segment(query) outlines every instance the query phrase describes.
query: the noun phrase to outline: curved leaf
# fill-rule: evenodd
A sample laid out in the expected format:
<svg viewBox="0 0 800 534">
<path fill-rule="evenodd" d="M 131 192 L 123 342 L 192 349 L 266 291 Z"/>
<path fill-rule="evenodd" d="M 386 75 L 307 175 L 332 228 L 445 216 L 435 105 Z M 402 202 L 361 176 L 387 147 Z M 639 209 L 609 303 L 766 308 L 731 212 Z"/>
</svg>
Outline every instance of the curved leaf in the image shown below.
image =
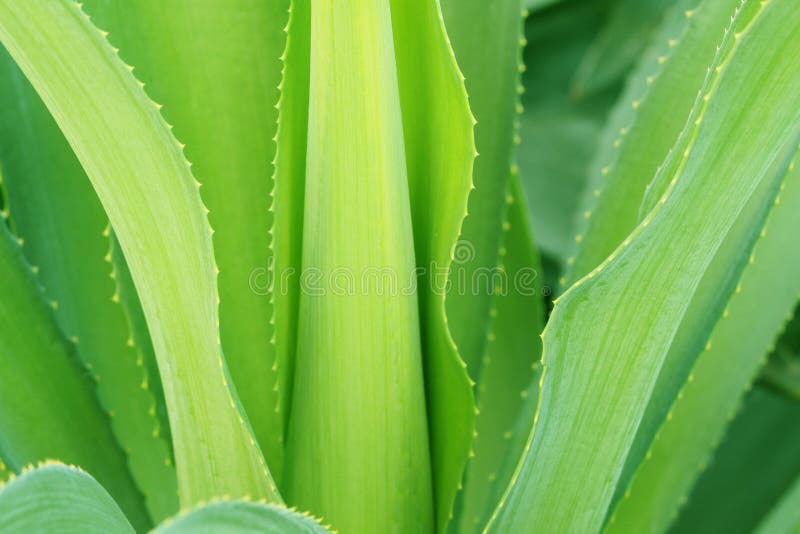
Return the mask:
<svg viewBox="0 0 800 534">
<path fill-rule="evenodd" d="M 13 240 L 4 224 L 0 224 L 0 319 L 0 366 L 3 370 L 3 384 L 0 388 L 0 450 L 7 469 L 17 471 L 26 465 L 51 458 L 81 465 L 101 481 L 116 498 L 138 528 L 147 528 L 150 522 L 139 492 L 128 470 L 125 456 L 111 432 L 111 423 L 97 401 L 94 385 L 55 323 L 51 308 L 43 299 L 32 272 L 25 262 L 17 243 Z"/>
<path fill-rule="evenodd" d="M 228 502 L 213 502 L 183 513 L 177 517 L 167 521 L 154 530 L 154 534 L 216 534 L 220 532 L 231 534 L 319 534 L 330 532 L 320 525 L 319 521 L 307 515 L 278 506 L 262 503 L 254 503 L 242 501 L 230 501 Z"/>
<path fill-rule="evenodd" d="M 490 527 L 500 531 L 514 531 L 539 522 L 555 530 L 599 531 L 622 467 L 672 339 L 716 253 L 734 227 L 750 218 L 755 225 L 763 216 L 763 207 L 771 205 L 788 159 L 800 140 L 800 96 L 790 89 L 800 80 L 800 58 L 790 52 L 800 29 L 800 14 L 790 2 L 772 1 L 740 11 L 723 44 L 684 131 L 673 150 L 680 165 L 667 168 L 669 185 L 656 207 L 606 261 L 570 289 L 557 304 L 545 332 L 543 361 L 545 365 L 538 421 L 528 443 L 528 451 Z M 743 100 L 752 103 L 746 110 L 733 104 Z"/>
<path fill-rule="evenodd" d="M 634 477 L 625 489 L 625 497 L 612 516 L 608 532 L 629 532 L 654 526 L 658 531 L 666 528 L 698 475 L 697 466 L 704 465 L 723 434 L 727 421 L 720 414 L 733 414 L 745 389 L 752 383 L 779 331 L 800 296 L 800 278 L 796 277 L 796 265 L 800 264 L 800 247 L 796 247 L 796 230 L 800 225 L 800 168 L 794 162 L 747 265 L 719 321 L 706 338 L 706 346 L 692 366 L 688 380 L 681 387 L 666 416 L 661 419 L 660 427 L 649 445 Z"/>
<path fill-rule="evenodd" d="M 41 100 L 8 55 L 0 50 L 0 97 L 4 102 L 0 115 L 0 158 L 9 195 L 9 207 L 17 233 L 24 241 L 23 251 L 28 261 L 35 266 L 47 297 L 59 303 L 53 314 L 65 335 L 75 343 L 78 356 L 93 375 L 101 405 L 111 416 L 114 433 L 127 455 L 132 474 L 145 495 L 148 509 L 156 522 L 178 509 L 175 468 L 156 410 L 156 401 L 150 385 L 150 377 L 131 332 L 115 286 L 109 255 L 108 219 L 80 164 Z"/>
<path fill-rule="evenodd" d="M 279 56 L 284 47 L 288 0 L 200 0 L 119 2 L 104 0 L 86 0 L 84 8 L 98 26 L 109 32 L 109 41 L 120 48 L 120 57 L 136 68 L 137 78 L 144 82 L 149 95 L 164 106 L 162 113 L 174 127 L 175 136 L 186 144 L 185 153 L 192 162 L 192 173 L 203 185 L 200 196 L 210 211 L 209 221 L 214 230 L 213 243 L 218 268 L 220 335 L 230 373 L 257 440 L 263 450 L 273 476 L 279 478 L 283 456 L 283 418 L 278 408 L 276 365 L 270 320 L 272 313 L 266 281 L 269 258 L 270 195 L 280 68 Z"/>
<path fill-rule="evenodd" d="M 178 144 L 160 115 L 157 106 L 146 97 L 138 81 L 77 5 L 67 0 L 21 2 L 2 0 L 0 4 L 0 38 L 49 108 L 81 162 L 109 216 L 124 251 L 148 321 L 165 392 L 174 442 L 181 504 L 187 505 L 217 495 L 251 495 L 280 499 L 230 383 L 218 337 L 216 266 L 212 250 L 211 233 L 196 183 Z"/>
<path fill-rule="evenodd" d="M 787 534 L 796 533 L 800 528 L 800 477 L 798 477 L 776 505 L 759 525 L 756 534 Z"/>
<path fill-rule="evenodd" d="M 0 533 L 34 532 L 58 532 L 66 534 L 113 534 L 134 533 L 134 529 L 109 494 L 91 476 L 77 468 L 55 463 L 48 463 L 34 469 L 28 468 L 19 476 L 0 487 Z"/>
<path fill-rule="evenodd" d="M 590 169 L 590 177 L 577 221 L 576 254 L 567 260 L 570 269 L 561 283 L 567 287 L 595 268 L 626 238 L 639 222 L 639 212 L 644 192 L 684 127 L 704 78 L 732 14 L 742 0 L 727 0 L 704 2 L 697 7 L 699 0 L 682 0 L 674 6 L 657 33 L 655 42 L 645 54 L 620 99 L 599 141 L 599 148 Z"/>
<path fill-rule="evenodd" d="M 475 457 L 471 459 L 466 472 L 459 532 L 479 532 L 484 527 L 514 472 L 504 468 L 506 463 L 515 463 L 522 453 L 525 440 L 518 439 L 517 433 L 526 437 L 532 423 L 533 410 L 525 409 L 536 402 L 530 396 L 529 389 L 538 375 L 541 352 L 541 339 L 539 335 L 544 326 L 545 311 L 542 296 L 542 279 L 538 256 L 531 233 L 526 199 L 522 193 L 518 175 L 511 174 L 506 200 L 508 214 L 503 224 L 504 232 L 500 253 L 502 277 L 496 286 L 487 348 L 482 363 L 484 370 L 477 388 L 479 414 L 476 421 Z M 521 425 L 517 422 L 527 412 L 528 420 Z"/>
</svg>

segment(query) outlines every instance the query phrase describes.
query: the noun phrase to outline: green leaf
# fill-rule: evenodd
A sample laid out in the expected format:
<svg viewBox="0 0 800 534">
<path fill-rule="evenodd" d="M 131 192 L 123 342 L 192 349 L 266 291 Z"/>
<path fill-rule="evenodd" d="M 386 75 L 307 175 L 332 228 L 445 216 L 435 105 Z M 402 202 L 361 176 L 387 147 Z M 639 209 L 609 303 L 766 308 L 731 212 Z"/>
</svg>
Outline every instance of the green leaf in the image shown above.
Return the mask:
<svg viewBox="0 0 800 534">
<path fill-rule="evenodd" d="M 454 340 L 473 380 L 479 383 L 482 369 L 481 361 L 486 347 L 492 293 L 486 281 L 490 272 L 497 266 L 505 207 L 506 186 L 518 137 L 518 111 L 523 20 L 521 14 L 520 0 L 504 0 L 493 2 L 482 0 L 444 0 L 440 6 L 454 54 L 464 75 L 471 110 L 477 121 L 474 130 L 476 148 L 479 154 L 474 163 L 473 176 L 474 189 L 468 200 L 468 216 L 464 219 L 460 240 L 471 245 L 470 257 L 454 266 L 453 280 L 465 280 L 469 286 L 450 292 L 446 311 Z"/>
<path fill-rule="evenodd" d="M 681 162 L 668 177 L 669 186 L 655 208 L 605 262 L 576 284 L 557 303 L 544 337 L 544 374 L 538 419 L 528 444 L 528 450 L 490 528 L 512 532 L 538 522 L 556 530 L 597 531 L 601 526 L 624 462 L 674 336 L 696 291 L 724 240 L 738 229 L 737 225 L 757 224 L 773 199 L 787 161 L 800 139 L 800 96 L 790 90 L 800 79 L 800 59 L 790 52 L 800 25 L 800 13 L 788 2 L 753 3 L 752 8 L 740 11 L 718 54 L 685 129 L 672 151 Z M 752 103 L 746 110 L 734 104 L 743 100 Z"/>
<path fill-rule="evenodd" d="M 319 521 L 306 514 L 274 505 L 241 501 L 229 501 L 225 502 L 213 502 L 183 513 L 176 518 L 166 521 L 155 530 L 153 534 L 215 534 L 221 532 L 228 534 L 309 534 L 330 532 Z"/>
<path fill-rule="evenodd" d="M 722 444 L 688 498 L 688 503 L 670 532 L 693 534 L 720 532 L 735 534 L 752 533 L 792 485 L 800 471 L 800 416 L 800 403 L 765 388 L 757 387 L 747 397 L 740 412 L 733 421 Z"/>
<path fill-rule="evenodd" d="M 475 409 L 471 380 L 459 355 L 448 326 L 450 318 L 446 313 L 447 287 L 458 285 L 451 271 L 454 258 L 470 251 L 469 245 L 458 238 L 466 211 L 475 154 L 473 134 L 474 119 L 469 108 L 463 79 L 448 41 L 438 3 L 427 0 L 392 0 L 392 20 L 399 84 L 417 266 L 425 270 L 418 280 L 430 440 L 437 530 L 443 530 L 451 516 L 454 502 L 473 440 Z"/>
<path fill-rule="evenodd" d="M 756 530 L 756 534 L 787 534 L 796 533 L 800 527 L 800 475 L 792 485 L 780 499 L 778 503 L 761 522 Z"/>
<path fill-rule="evenodd" d="M 175 125 L 174 134 L 183 143 L 195 177 L 203 184 L 200 195 L 210 211 L 209 221 L 214 230 L 213 245 L 218 268 L 220 334 L 226 360 L 237 391 L 274 477 L 278 480 L 283 464 L 283 414 L 278 411 L 278 389 L 272 331 L 267 274 L 271 217 L 269 213 L 272 167 L 280 69 L 279 57 L 284 47 L 288 0 L 227 0 L 223 2 L 202 0 L 116 2 L 105 0 L 86 0 L 85 9 L 99 27 L 109 32 L 109 41 L 120 48 L 120 57 L 136 68 L 137 78 L 144 82 L 149 95 L 163 106 L 165 119 Z"/>
<path fill-rule="evenodd" d="M 502 469 L 508 458 L 516 459 L 521 456 L 525 440 L 514 439 L 517 432 L 527 435 L 534 414 L 531 409 L 526 424 L 517 426 L 517 421 L 529 403 L 529 390 L 538 374 L 541 345 L 539 334 L 543 330 L 545 313 L 542 292 L 541 268 L 531 232 L 526 199 L 522 193 L 518 175 L 513 174 L 510 179 L 506 200 L 508 213 L 503 225 L 503 238 L 500 252 L 502 277 L 497 278 L 486 352 L 483 359 L 483 374 L 477 388 L 479 414 L 476 421 L 475 457 L 470 461 L 466 472 L 459 532 L 481 532 L 514 472 Z"/>
<path fill-rule="evenodd" d="M 302 290 L 299 303 L 297 359 L 287 454 L 286 493 L 290 502 L 314 511 L 346 532 L 426 532 L 433 528 L 433 502 L 416 285 L 413 241 L 401 112 L 389 0 L 345 0 L 335 3 L 317 3 L 311 13 L 310 93 L 302 261 Z"/>
<path fill-rule="evenodd" d="M 148 509 L 156 522 L 177 510 L 175 467 L 167 444 L 161 436 L 161 423 L 156 414 L 156 401 L 149 385 L 149 376 L 132 336 L 112 278 L 109 253 L 108 219 L 78 161 L 41 100 L 5 51 L 0 50 L 0 97 L 4 102 L 0 116 L 0 159 L 9 196 L 9 206 L 17 233 L 25 242 L 23 250 L 28 261 L 35 266 L 46 294 L 57 303 L 54 315 L 65 335 L 75 343 L 78 354 L 85 366 L 92 371 L 101 405 L 111 415 L 114 433 L 127 455 L 132 474 L 145 495 Z"/>
<path fill-rule="evenodd" d="M 728 421 L 720 414 L 734 414 L 743 393 L 754 380 L 779 332 L 800 297 L 800 278 L 794 275 L 800 259 L 800 247 L 796 246 L 796 230 L 800 225 L 800 167 L 793 163 L 741 277 L 736 280 L 736 288 L 714 329 L 701 338 L 706 345 L 691 368 L 688 380 L 682 384 L 677 395 L 670 396 L 666 416 L 652 417 L 659 429 L 642 440 L 646 453 L 632 454 L 637 470 L 629 484 L 623 485 L 625 496 L 612 516 L 607 532 L 630 532 L 653 527 L 665 531 L 698 475 L 698 466 L 704 465 L 724 433 Z M 683 372 L 670 371 L 666 366 L 661 374 L 685 376 Z M 703 311 L 708 315 L 710 306 L 702 306 Z M 683 350 L 683 352 L 696 355 L 697 351 Z"/>
<path fill-rule="evenodd" d="M 581 98 L 570 95 L 569 86 L 575 70 L 601 27 L 610 1 L 569 3 L 528 18 L 526 25 L 525 72 L 523 76 L 525 91 L 522 97 L 524 108 L 520 126 L 521 145 L 518 155 L 521 179 L 530 203 L 532 224 L 538 247 L 545 258 L 545 284 L 551 288 L 557 287 L 561 269 L 574 246 L 573 220 L 579 207 L 578 201 L 587 177 L 587 169 L 597 143 L 597 139 L 609 109 L 614 103 L 620 90 L 619 84 L 599 94 Z"/>
<path fill-rule="evenodd" d="M 308 129 L 311 25 L 310 2 L 293 0 L 290 4 L 290 12 L 287 27 L 286 49 L 281 57 L 283 61 L 282 79 L 280 83 L 279 117 L 277 126 L 271 211 L 273 215 L 270 246 L 273 260 L 270 273 L 270 297 L 273 308 L 273 340 L 278 368 L 279 408 L 284 415 L 290 413 L 294 377 L 302 263 L 303 225 Z"/>
<path fill-rule="evenodd" d="M 110 247 L 109 253 L 112 266 L 112 277 L 116 283 L 116 291 L 119 296 L 120 303 L 125 310 L 129 328 L 143 366 L 147 369 L 150 389 L 154 392 L 156 404 L 156 413 L 161 423 L 160 432 L 169 448 L 169 456 L 174 461 L 171 433 L 164 394 L 155 354 L 141 303 L 127 264 L 117 238 L 112 229 L 108 228 Z"/>
<path fill-rule="evenodd" d="M 575 73 L 571 90 L 576 95 L 592 94 L 610 86 L 624 75 L 650 43 L 651 36 L 660 24 L 666 10 L 675 3 L 674 0 L 619 0 L 610 10 L 603 28 L 587 51 Z"/>
<path fill-rule="evenodd" d="M 668 14 L 662 26 L 631 77 L 600 138 L 598 151 L 591 165 L 589 180 L 576 224 L 577 251 L 568 262 L 570 266 L 562 284 L 567 287 L 599 265 L 630 233 L 639 222 L 640 209 L 644 193 L 684 126 L 725 29 L 730 22 L 730 16 L 742 0 L 728 0 L 704 2 L 694 10 L 699 0 L 681 0 Z"/>
<path fill-rule="evenodd" d="M 46 463 L 35 469 L 27 468 L 22 475 L 8 482 L 0 488 L 0 532 L 6 533 L 29 532 L 58 532 L 66 534 L 81 534 L 134 533 L 134 529 L 109 494 L 88 474 L 77 468 L 56 463 Z"/>
<path fill-rule="evenodd" d="M 800 314 L 796 308 L 793 316 L 775 346 L 766 365 L 763 369 L 760 376 L 760 383 L 783 393 L 792 398 L 800 401 Z"/>
<path fill-rule="evenodd" d="M 6 470 L 18 471 L 28 464 L 53 458 L 80 465 L 105 485 L 138 528 L 147 528 L 150 523 L 142 498 L 128 470 L 125 457 L 112 434 L 110 421 L 98 403 L 93 383 L 55 323 L 51 308 L 43 299 L 32 272 L 24 260 L 21 251 L 4 224 L 0 224 L 0 312 L 0 366 L 3 370 L 3 385 L 0 389 L 0 449 Z"/>
<path fill-rule="evenodd" d="M 280 499 L 231 386 L 218 337 L 216 266 L 212 250 L 211 231 L 197 187 L 179 145 L 160 116 L 157 106 L 143 93 L 141 85 L 77 5 L 67 0 L 24 2 L 0 0 L 0 38 L 50 110 L 85 169 L 106 210 L 123 249 L 147 317 L 169 409 L 176 459 L 180 499 L 183 506 L 218 495 L 249 495 Z"/>
</svg>

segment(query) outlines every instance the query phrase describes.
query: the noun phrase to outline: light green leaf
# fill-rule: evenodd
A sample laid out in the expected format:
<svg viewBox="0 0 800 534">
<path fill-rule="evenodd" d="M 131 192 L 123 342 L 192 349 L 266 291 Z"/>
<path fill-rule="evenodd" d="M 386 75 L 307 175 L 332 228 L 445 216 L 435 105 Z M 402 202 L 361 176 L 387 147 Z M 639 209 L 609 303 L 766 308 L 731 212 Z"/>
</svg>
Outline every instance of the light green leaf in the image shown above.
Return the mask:
<svg viewBox="0 0 800 534">
<path fill-rule="evenodd" d="M 336 3 L 316 3 L 311 12 L 310 88 L 302 261 L 302 290 L 299 303 L 297 359 L 287 452 L 286 493 L 291 503 L 314 511 L 346 532 L 425 532 L 433 529 L 433 501 L 411 220 L 401 112 L 389 0 L 343 0 Z"/>
<path fill-rule="evenodd" d="M 601 136 L 598 149 L 590 169 L 590 176 L 576 225 L 577 252 L 568 261 L 570 267 L 562 283 L 567 287 L 599 265 L 638 224 L 642 199 L 645 191 L 683 128 L 725 30 L 735 9 L 742 0 L 727 0 L 704 2 L 695 10 L 699 0 L 680 0 L 669 13 L 630 79 Z"/>
<path fill-rule="evenodd" d="M 81 465 L 108 488 L 138 528 L 147 528 L 150 523 L 142 498 L 128 470 L 125 455 L 120 449 L 111 431 L 111 423 L 97 401 L 94 385 L 55 323 L 51 308 L 43 299 L 32 272 L 24 261 L 21 251 L 4 224 L 0 224 L 0 317 L 0 366 L 3 370 L 3 384 L 0 388 L 0 452 L 5 470 L 17 472 L 26 465 L 52 458 Z"/>
<path fill-rule="evenodd" d="M 672 339 L 716 253 L 737 224 L 757 224 L 774 197 L 784 168 L 800 137 L 800 96 L 790 90 L 800 79 L 800 58 L 789 52 L 795 44 L 791 39 L 800 29 L 800 14 L 790 2 L 759 3 L 739 13 L 717 56 L 683 134 L 673 149 L 682 162 L 669 177 L 669 186 L 655 208 L 607 260 L 570 289 L 557 304 L 545 331 L 543 363 L 545 367 L 538 422 L 528 444 L 528 451 L 490 527 L 499 531 L 514 531 L 537 522 L 555 530 L 599 531 L 631 444 Z M 733 103 L 743 101 L 752 103 L 745 110 Z"/>
<path fill-rule="evenodd" d="M 470 195 L 468 205 L 469 215 L 464 219 L 460 240 L 472 245 L 470 257 L 454 266 L 453 280 L 465 280 L 469 287 L 452 291 L 448 298 L 446 311 L 454 340 L 473 380 L 480 381 L 482 359 L 486 345 L 492 294 L 486 283 L 487 273 L 497 266 L 505 207 L 504 199 L 517 136 L 520 78 L 523 21 L 520 0 L 505 0 L 490 2 L 483 0 L 444 0 L 441 5 L 447 33 L 460 68 L 464 75 L 471 109 L 477 121 L 474 129 L 476 146 L 479 156 L 475 159 L 473 181 L 475 189 Z"/>
<path fill-rule="evenodd" d="M 108 214 L 123 249 L 142 302 L 158 360 L 172 427 L 181 504 L 186 505 L 218 495 L 250 495 L 280 499 L 230 383 L 218 337 L 216 266 L 212 252 L 211 231 L 189 165 L 156 107 L 105 39 L 75 4 L 67 0 L 20 2 L 5 0 L 0 1 L 0 38 L 50 110 L 82 164 Z"/>
<path fill-rule="evenodd" d="M 281 473 L 283 450 L 283 415 L 278 410 L 278 388 L 272 332 L 268 280 L 271 175 L 280 73 L 279 57 L 285 45 L 284 28 L 288 14 L 288 0 L 181 0 L 175 1 L 147 0 L 132 2 L 87 0 L 84 8 L 98 26 L 109 33 L 109 41 L 120 49 L 120 57 L 136 68 L 136 74 L 154 100 L 164 105 L 163 114 L 174 127 L 175 136 L 186 145 L 185 153 L 193 164 L 192 173 L 203 184 L 200 195 L 210 211 L 209 221 L 214 230 L 213 243 L 218 269 L 220 334 L 226 360 L 237 391 L 275 479 Z"/>
<path fill-rule="evenodd" d="M 438 3 L 427 0 L 392 0 L 392 20 L 399 84 L 417 266 L 425 271 L 418 279 L 429 425 L 430 434 L 437 530 L 443 530 L 451 515 L 454 501 L 473 440 L 475 409 L 471 382 L 448 327 L 450 318 L 446 313 L 446 289 L 457 290 L 457 282 L 451 271 L 454 259 L 470 253 L 470 245 L 458 238 L 466 211 L 475 154 L 473 131 L 474 120 L 469 108 L 463 79 L 449 45 Z"/>
<path fill-rule="evenodd" d="M 698 466 L 706 464 L 712 451 L 723 435 L 727 421 L 720 414 L 733 414 L 745 389 L 749 387 L 763 364 L 769 349 L 800 296 L 800 278 L 796 276 L 796 265 L 800 264 L 800 247 L 796 247 L 796 230 L 800 225 L 800 167 L 793 163 L 750 258 L 721 317 L 710 333 L 703 336 L 705 346 L 691 367 L 688 380 L 681 386 L 678 394 L 670 396 L 666 416 L 653 417 L 654 423 L 659 425 L 657 433 L 648 435 L 641 445 L 648 451 L 631 455 L 637 470 L 630 483 L 620 486 L 625 492 L 624 500 L 619 503 L 607 531 L 624 533 L 649 528 L 666 529 L 698 475 Z M 683 372 L 668 372 L 666 366 L 662 373 L 684 376 Z M 708 315 L 710 306 L 702 308 Z M 697 351 L 683 351 L 694 355 Z"/>
<path fill-rule="evenodd" d="M 22 475 L 8 482 L 0 488 L 0 532 L 10 534 L 22 532 L 57 532 L 65 534 L 118 534 L 133 533 L 134 529 L 109 494 L 88 474 L 77 468 L 55 463 L 46 463 L 37 468 L 27 468 Z"/>
<path fill-rule="evenodd" d="M 65 335 L 75 343 L 78 356 L 95 377 L 98 396 L 103 407 L 111 416 L 114 433 L 127 455 L 132 474 L 145 496 L 148 509 L 156 522 L 177 510 L 175 467 L 167 444 L 164 440 L 148 373 L 132 336 L 115 287 L 109 253 L 108 219 L 80 164 L 41 100 L 5 51 L 0 50 L 0 98 L 4 103 L 0 113 L 0 159 L 9 196 L 9 206 L 17 233 L 24 241 L 23 251 L 28 261 L 35 266 L 47 296 L 58 304 L 53 314 Z"/>
<path fill-rule="evenodd" d="M 306 514 L 274 505 L 241 501 L 231 501 L 227 502 L 213 502 L 183 513 L 177 517 L 165 522 L 155 530 L 153 534 L 216 534 L 222 532 L 229 534 L 319 534 L 329 532 L 319 521 Z"/>
<path fill-rule="evenodd" d="M 761 387 L 755 387 L 745 400 L 741 411 L 732 422 L 722 443 L 688 498 L 688 503 L 670 533 L 703 534 L 710 532 L 722 532 L 734 534 L 751 534 L 794 482 L 800 469 L 800 404 L 780 394 Z"/>
<path fill-rule="evenodd" d="M 502 468 L 510 460 L 515 465 L 522 452 L 525 440 L 514 439 L 517 432 L 526 437 L 532 423 L 533 410 L 529 411 L 527 424 L 517 425 L 518 420 L 528 404 L 535 405 L 535 400 L 529 399 L 529 390 L 538 374 L 541 345 L 539 334 L 543 330 L 545 313 L 542 295 L 541 268 L 531 233 L 527 202 L 521 190 L 518 174 L 511 174 L 506 201 L 508 205 L 500 253 L 502 277 L 497 276 L 488 343 L 483 360 L 483 374 L 477 388 L 479 414 L 476 421 L 475 457 L 470 461 L 466 472 L 459 532 L 481 532 L 514 471 Z"/>
</svg>

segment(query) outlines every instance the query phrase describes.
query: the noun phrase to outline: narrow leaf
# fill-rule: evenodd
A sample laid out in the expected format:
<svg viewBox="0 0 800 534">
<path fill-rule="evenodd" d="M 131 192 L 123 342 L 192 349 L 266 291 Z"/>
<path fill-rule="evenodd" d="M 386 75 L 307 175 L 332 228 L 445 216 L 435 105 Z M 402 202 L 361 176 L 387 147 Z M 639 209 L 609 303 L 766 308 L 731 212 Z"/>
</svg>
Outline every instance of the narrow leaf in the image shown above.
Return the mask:
<svg viewBox="0 0 800 534">
<path fill-rule="evenodd" d="M 477 388 L 479 414 L 476 421 L 475 457 L 470 461 L 465 477 L 465 485 L 459 532 L 478 532 L 482 530 L 510 479 L 512 472 L 504 471 L 503 465 L 508 460 L 521 457 L 524 440 L 515 439 L 515 432 L 523 433 L 526 437 L 532 421 L 533 411 L 529 413 L 527 424 L 517 425 L 527 403 L 535 402 L 528 398 L 530 387 L 538 376 L 541 345 L 539 334 L 543 330 L 545 310 L 542 295 L 541 268 L 531 233 L 526 199 L 522 193 L 518 175 L 514 174 L 510 178 L 506 200 L 508 213 L 504 222 L 499 271 L 496 281 L 491 323 L 488 336 L 489 340 L 483 360 L 483 374 Z"/>
<path fill-rule="evenodd" d="M 119 48 L 121 57 L 136 68 L 137 78 L 144 82 L 149 95 L 162 105 L 165 118 L 175 125 L 175 136 L 186 144 L 185 154 L 193 162 L 192 173 L 203 185 L 200 195 L 210 211 L 209 221 L 214 230 L 213 245 L 218 268 L 220 335 L 229 369 L 245 411 L 274 476 L 281 472 L 283 451 L 283 420 L 278 408 L 277 372 L 270 320 L 272 314 L 267 282 L 272 164 L 280 71 L 279 56 L 284 47 L 288 0 L 227 0 L 223 2 L 204 0 L 109 2 L 105 0 L 86 0 L 84 8 L 99 27 L 109 32 L 109 41 Z"/>
<path fill-rule="evenodd" d="M 52 309 L 43 299 L 32 272 L 24 261 L 21 251 L 4 225 L 0 224 L 0 312 L 0 362 L 4 378 L 0 393 L 0 449 L 5 470 L 18 472 L 26 465 L 52 458 L 80 465 L 100 481 L 117 500 L 138 528 L 147 528 L 150 523 L 142 498 L 128 470 L 126 459 L 111 431 L 111 423 L 97 401 L 94 385 L 58 328 L 52 315 Z"/>
<path fill-rule="evenodd" d="M 567 287 L 599 265 L 637 225 L 643 195 L 685 124 L 704 79 L 732 15 L 742 0 L 727 0 L 704 2 L 697 8 L 698 0 L 682 0 L 673 9 L 658 32 L 652 47 L 646 52 L 636 72 L 631 78 L 600 140 L 600 147 L 592 165 L 584 202 L 577 219 L 576 253 L 568 262 L 570 268 L 562 283 Z"/>
<path fill-rule="evenodd" d="M 458 287 L 451 271 L 454 258 L 470 253 L 470 245 L 458 238 L 466 211 L 475 154 L 473 134 L 474 119 L 469 109 L 463 78 L 458 68 L 446 35 L 438 2 L 427 0 L 391 0 L 392 23 L 398 74 L 417 266 L 424 271 L 418 279 L 427 400 L 430 434 L 437 530 L 442 530 L 451 517 L 453 504 L 473 441 L 475 409 L 471 381 L 448 328 L 450 318 L 446 313 L 447 287 Z"/>
<path fill-rule="evenodd" d="M 473 380 L 478 381 L 481 374 L 481 364 L 486 344 L 492 293 L 488 283 L 491 271 L 497 266 L 505 207 L 506 186 L 512 163 L 518 124 L 517 109 L 519 96 L 522 23 L 520 0 L 505 0 L 493 2 L 482 0 L 445 0 L 441 4 L 445 24 L 455 57 L 464 76 L 471 109 L 477 121 L 475 128 L 475 144 L 479 155 L 475 160 L 473 172 L 474 189 L 469 198 L 468 215 L 464 220 L 460 240 L 471 246 L 469 257 L 460 259 L 454 267 L 454 280 L 463 280 L 465 284 L 449 294 L 446 311 L 454 340 Z"/>
<path fill-rule="evenodd" d="M 291 502 L 317 513 L 346 532 L 424 532 L 433 529 L 433 505 L 412 229 L 399 93 L 389 0 L 345 0 L 335 3 L 316 3 L 311 12 L 310 92 L 302 258 L 304 287 L 299 302 L 297 361 L 289 431 L 286 494 Z"/>
</svg>

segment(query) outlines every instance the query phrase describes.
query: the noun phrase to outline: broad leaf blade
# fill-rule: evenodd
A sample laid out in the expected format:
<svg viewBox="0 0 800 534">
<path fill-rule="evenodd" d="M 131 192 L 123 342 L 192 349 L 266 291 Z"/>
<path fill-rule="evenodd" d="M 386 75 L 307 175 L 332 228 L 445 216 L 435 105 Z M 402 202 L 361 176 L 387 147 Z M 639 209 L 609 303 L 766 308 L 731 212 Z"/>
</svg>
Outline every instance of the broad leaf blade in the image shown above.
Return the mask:
<svg viewBox="0 0 800 534">
<path fill-rule="evenodd" d="M 544 365 L 545 369 L 538 424 L 530 439 L 528 451 L 491 527 L 502 531 L 519 529 L 538 521 L 557 529 L 592 531 L 600 528 L 627 453 L 673 336 L 714 255 L 742 212 L 751 215 L 747 202 L 771 201 L 769 190 L 776 190 L 784 167 L 800 136 L 800 96 L 789 89 L 800 80 L 800 59 L 788 52 L 800 27 L 800 14 L 791 3 L 759 3 L 736 20 L 718 55 L 698 103 L 674 152 L 683 158 L 658 205 L 603 264 L 571 288 L 558 303 L 545 333 Z M 754 103 L 745 111 L 732 103 L 744 100 Z"/>
<path fill-rule="evenodd" d="M 29 468 L 20 476 L 0 487 L 0 532 L 6 533 L 27 532 L 59 532 L 67 534 L 80 534 L 135 533 L 133 528 L 112 498 L 91 476 L 77 468 L 51 462 L 35 469 Z"/>
<path fill-rule="evenodd" d="M 336 3 L 315 3 L 311 12 L 310 88 L 303 238 L 303 290 L 299 302 L 297 357 L 287 456 L 287 497 L 298 506 L 315 511 L 347 532 L 425 532 L 433 529 L 433 503 L 413 241 L 401 112 L 389 0 L 343 0 Z"/>
<path fill-rule="evenodd" d="M 81 162 L 109 216 L 127 258 L 149 324 L 163 382 L 174 440 L 180 498 L 184 505 L 221 494 L 265 496 L 276 501 L 280 498 L 231 387 L 218 337 L 216 266 L 213 256 L 210 227 L 187 161 L 153 102 L 146 97 L 141 86 L 77 5 L 67 0 L 20 2 L 0 1 L 0 38 L 49 108 Z"/>
</svg>

